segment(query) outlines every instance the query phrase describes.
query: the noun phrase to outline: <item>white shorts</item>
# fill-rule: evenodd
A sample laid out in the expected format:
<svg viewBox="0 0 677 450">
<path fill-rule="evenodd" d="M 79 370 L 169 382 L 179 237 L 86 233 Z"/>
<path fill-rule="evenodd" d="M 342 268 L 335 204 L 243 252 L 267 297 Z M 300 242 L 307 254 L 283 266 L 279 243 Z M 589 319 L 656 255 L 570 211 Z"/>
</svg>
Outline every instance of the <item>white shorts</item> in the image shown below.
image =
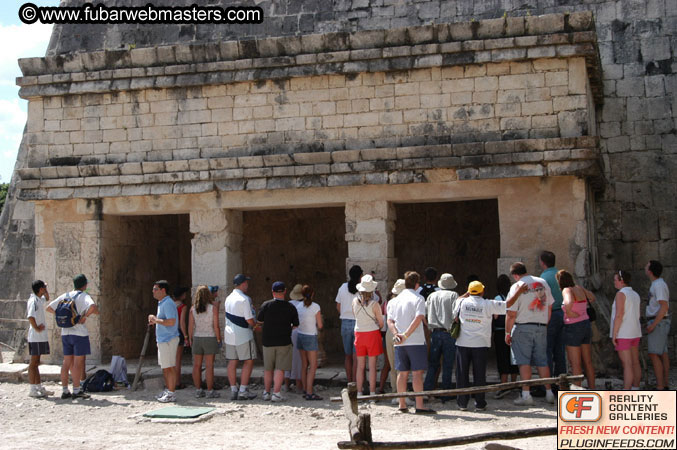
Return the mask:
<svg viewBox="0 0 677 450">
<path fill-rule="evenodd" d="M 157 343 L 158 351 L 158 363 L 162 369 L 165 369 L 176 366 L 176 354 L 178 346 L 179 340 L 178 336 L 167 342 Z"/>
</svg>

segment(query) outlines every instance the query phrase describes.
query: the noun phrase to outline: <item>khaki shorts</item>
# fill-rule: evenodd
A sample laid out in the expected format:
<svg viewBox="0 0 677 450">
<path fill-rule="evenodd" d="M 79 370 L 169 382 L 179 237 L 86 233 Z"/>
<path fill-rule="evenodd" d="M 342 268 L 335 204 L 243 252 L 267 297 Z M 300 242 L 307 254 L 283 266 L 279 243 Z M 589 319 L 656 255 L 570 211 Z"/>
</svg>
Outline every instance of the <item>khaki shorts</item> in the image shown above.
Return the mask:
<svg viewBox="0 0 677 450">
<path fill-rule="evenodd" d="M 216 337 L 194 337 L 192 344 L 192 355 L 215 355 L 219 351 L 218 342 Z"/>
<path fill-rule="evenodd" d="M 290 371 L 292 366 L 292 345 L 288 345 L 286 346 L 275 346 L 269 347 L 263 346 L 264 370 L 267 371 L 279 370 L 286 371 Z"/>
<path fill-rule="evenodd" d="M 238 360 L 243 361 L 252 360 L 257 358 L 257 353 L 255 341 L 252 339 L 240 345 L 232 345 L 226 344 L 226 360 Z"/>
<path fill-rule="evenodd" d="M 165 369 L 176 366 L 176 356 L 179 340 L 178 336 L 168 341 L 170 342 L 157 343 L 158 351 L 158 363 L 162 369 Z"/>
</svg>

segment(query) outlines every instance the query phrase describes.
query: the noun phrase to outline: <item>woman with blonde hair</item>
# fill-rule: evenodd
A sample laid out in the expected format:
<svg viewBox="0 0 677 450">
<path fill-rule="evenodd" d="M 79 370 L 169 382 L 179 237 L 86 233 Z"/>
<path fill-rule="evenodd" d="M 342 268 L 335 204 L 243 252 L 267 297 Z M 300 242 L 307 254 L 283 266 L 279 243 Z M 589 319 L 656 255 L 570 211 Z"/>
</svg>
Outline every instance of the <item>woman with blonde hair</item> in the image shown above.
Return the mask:
<svg viewBox="0 0 677 450">
<path fill-rule="evenodd" d="M 596 301 L 593 293 L 575 283 L 572 275 L 563 269 L 556 273 L 556 279 L 562 292 L 563 299 L 562 308 L 564 312 L 564 341 L 568 358 L 571 366 L 573 376 L 585 373 L 588 384 L 588 389 L 595 389 L 595 376 L 591 350 L 592 331 L 591 325 L 587 311 L 588 301 Z M 580 386 L 581 382 L 573 383 Z"/>
<path fill-rule="evenodd" d="M 302 385 L 304 389 L 304 398 L 307 400 L 321 400 L 322 398 L 313 392 L 313 385 L 318 363 L 318 330 L 323 329 L 323 324 L 320 307 L 317 303 L 313 302 L 314 296 L 314 291 L 312 287 L 308 285 L 304 285 L 301 290 L 302 301 L 298 302 L 296 306 L 299 318 L 299 324 L 298 331 L 295 343 L 300 353 L 301 359 L 301 369 Z"/>
<path fill-rule="evenodd" d="M 383 326 L 383 318 L 380 306 L 374 294 L 377 284 L 372 275 L 364 275 L 357 286 L 358 294 L 353 300 L 352 309 L 355 316 L 355 344 L 357 359 L 357 373 L 356 378 L 358 393 L 362 392 L 364 380 L 365 359 L 369 356 L 369 379 L 370 395 L 376 395 L 376 367 L 377 357 L 383 353 L 382 341 L 380 331 Z"/>
<path fill-rule="evenodd" d="M 193 304 L 190 311 L 188 336 L 193 355 L 193 380 L 196 390 L 195 397 L 201 397 L 214 398 L 220 397 L 219 393 L 214 391 L 214 360 L 221 341 L 218 312 L 218 308 L 214 307 L 212 294 L 208 286 L 199 286 L 193 299 Z M 207 393 L 201 388 L 201 372 L 203 357 L 205 364 L 205 373 L 207 388 Z"/>
<path fill-rule="evenodd" d="M 641 378 L 641 368 L 639 358 L 639 343 L 641 336 L 640 313 L 640 297 L 630 286 L 631 274 L 620 269 L 614 276 L 614 286 L 618 291 L 614 299 L 611 317 L 610 336 L 623 366 L 624 378 L 624 389 L 639 390 Z"/>
</svg>

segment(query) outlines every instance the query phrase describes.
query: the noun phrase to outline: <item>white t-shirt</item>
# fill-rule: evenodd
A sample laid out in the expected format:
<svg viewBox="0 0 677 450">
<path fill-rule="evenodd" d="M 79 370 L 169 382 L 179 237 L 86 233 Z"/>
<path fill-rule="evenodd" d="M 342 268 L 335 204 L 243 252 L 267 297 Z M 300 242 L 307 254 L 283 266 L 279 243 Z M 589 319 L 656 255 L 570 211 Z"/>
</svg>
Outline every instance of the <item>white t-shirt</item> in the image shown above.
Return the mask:
<svg viewBox="0 0 677 450">
<path fill-rule="evenodd" d="M 526 283 L 529 287 L 528 291 L 524 292 L 508 310 L 511 311 L 517 311 L 517 314 L 515 323 L 519 324 L 526 323 L 534 323 L 547 324 L 549 319 L 549 307 L 555 302 L 548 284 L 544 279 L 529 275 L 525 275 L 517 282 L 512 285 L 508 295 L 508 299 L 516 292 L 519 287 Z"/>
<path fill-rule="evenodd" d="M 665 301 L 669 303 L 669 290 L 667 285 L 663 278 L 658 278 L 651 283 L 649 294 L 649 300 L 646 309 L 646 317 L 655 317 L 658 313 L 660 309 L 660 301 Z M 665 315 L 668 319 L 669 316 Z"/>
<path fill-rule="evenodd" d="M 303 301 L 296 301 L 295 308 L 296 306 L 299 318 L 298 334 L 299 333 L 306 335 L 318 335 L 317 327 L 316 316 L 321 309 L 317 303 L 313 302 L 309 307 L 305 307 Z"/>
<path fill-rule="evenodd" d="M 90 296 L 86 292 L 75 290 L 60 296 L 56 299 L 49 303 L 49 307 L 55 311 L 60 301 L 69 297 L 74 300 L 77 312 L 80 315 L 84 315 L 94 303 Z M 61 328 L 62 336 L 72 335 L 85 337 L 88 336 L 88 330 L 85 324 L 77 324 L 70 328 Z"/>
<path fill-rule="evenodd" d="M 357 293 L 353 294 L 349 292 L 348 287 L 348 283 L 346 282 L 341 285 L 337 293 L 335 301 L 340 304 L 340 319 L 348 319 L 355 320 L 355 318 L 352 309 L 352 302 L 355 297 Z"/>
<path fill-rule="evenodd" d="M 234 324 L 228 317 L 229 314 L 245 320 L 254 319 L 254 313 L 250 297 L 238 289 L 234 289 L 232 293 L 228 295 L 225 301 L 225 310 L 226 316 L 225 321 L 224 342 L 229 345 L 240 345 L 253 339 L 253 331 L 249 326 L 246 328 Z"/>
<path fill-rule="evenodd" d="M 412 289 L 405 289 L 396 297 L 389 302 L 387 308 L 387 313 L 388 319 L 394 321 L 396 329 L 401 333 L 405 332 L 416 317 L 420 315 L 425 317 L 425 302 L 424 298 Z M 424 324 L 422 321 L 408 339 L 404 340 L 401 344 L 395 344 L 395 346 L 403 345 L 425 345 Z"/>
<path fill-rule="evenodd" d="M 627 286 L 618 291 L 625 295 L 625 300 L 624 313 L 618 333 L 617 338 L 630 339 L 641 337 L 640 312 L 640 296 L 631 287 Z M 616 302 L 614 301 L 612 308 L 610 330 L 610 337 L 613 338 L 614 324 L 616 317 Z"/>
<path fill-rule="evenodd" d="M 46 303 L 47 302 L 44 296 L 38 297 L 32 292 L 27 303 L 27 318 L 33 317 L 35 319 L 36 325 L 45 325 L 45 329 L 41 331 L 36 331 L 29 323 L 28 339 L 27 337 L 28 342 L 44 342 L 48 341 L 48 333 L 46 327 L 45 311 Z"/>
<path fill-rule="evenodd" d="M 477 296 L 470 296 L 466 298 L 461 298 L 456 302 L 454 316 L 458 315 L 461 325 L 461 331 L 456 343 L 457 346 L 466 347 L 491 347 L 491 329 L 493 314 L 501 315 L 506 313 L 506 305 L 505 301 L 490 300 Z"/>
</svg>

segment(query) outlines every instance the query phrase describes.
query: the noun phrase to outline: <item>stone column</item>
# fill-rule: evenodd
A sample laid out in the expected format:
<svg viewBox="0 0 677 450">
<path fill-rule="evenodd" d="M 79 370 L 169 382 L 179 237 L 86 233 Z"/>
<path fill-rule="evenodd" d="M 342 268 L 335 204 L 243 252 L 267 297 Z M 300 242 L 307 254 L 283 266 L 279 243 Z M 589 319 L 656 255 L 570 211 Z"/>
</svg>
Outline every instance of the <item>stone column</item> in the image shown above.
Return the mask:
<svg viewBox="0 0 677 450">
<path fill-rule="evenodd" d="M 232 286 L 232 279 L 242 268 L 241 246 L 242 238 L 242 211 L 215 209 L 194 211 L 190 212 L 190 231 L 195 234 L 192 240 L 192 282 L 194 286 L 203 284 L 220 286 L 220 299 L 225 298 L 226 293 Z"/>
<path fill-rule="evenodd" d="M 375 277 L 379 284 L 378 289 L 385 297 L 399 275 L 397 273 L 397 261 L 394 252 L 395 207 L 387 201 L 363 201 L 347 203 L 345 207 L 346 221 L 346 240 L 348 244 L 348 257 L 346 261 L 346 273 L 352 265 L 356 264 L 361 266 L 365 273 L 375 272 Z"/>
</svg>

